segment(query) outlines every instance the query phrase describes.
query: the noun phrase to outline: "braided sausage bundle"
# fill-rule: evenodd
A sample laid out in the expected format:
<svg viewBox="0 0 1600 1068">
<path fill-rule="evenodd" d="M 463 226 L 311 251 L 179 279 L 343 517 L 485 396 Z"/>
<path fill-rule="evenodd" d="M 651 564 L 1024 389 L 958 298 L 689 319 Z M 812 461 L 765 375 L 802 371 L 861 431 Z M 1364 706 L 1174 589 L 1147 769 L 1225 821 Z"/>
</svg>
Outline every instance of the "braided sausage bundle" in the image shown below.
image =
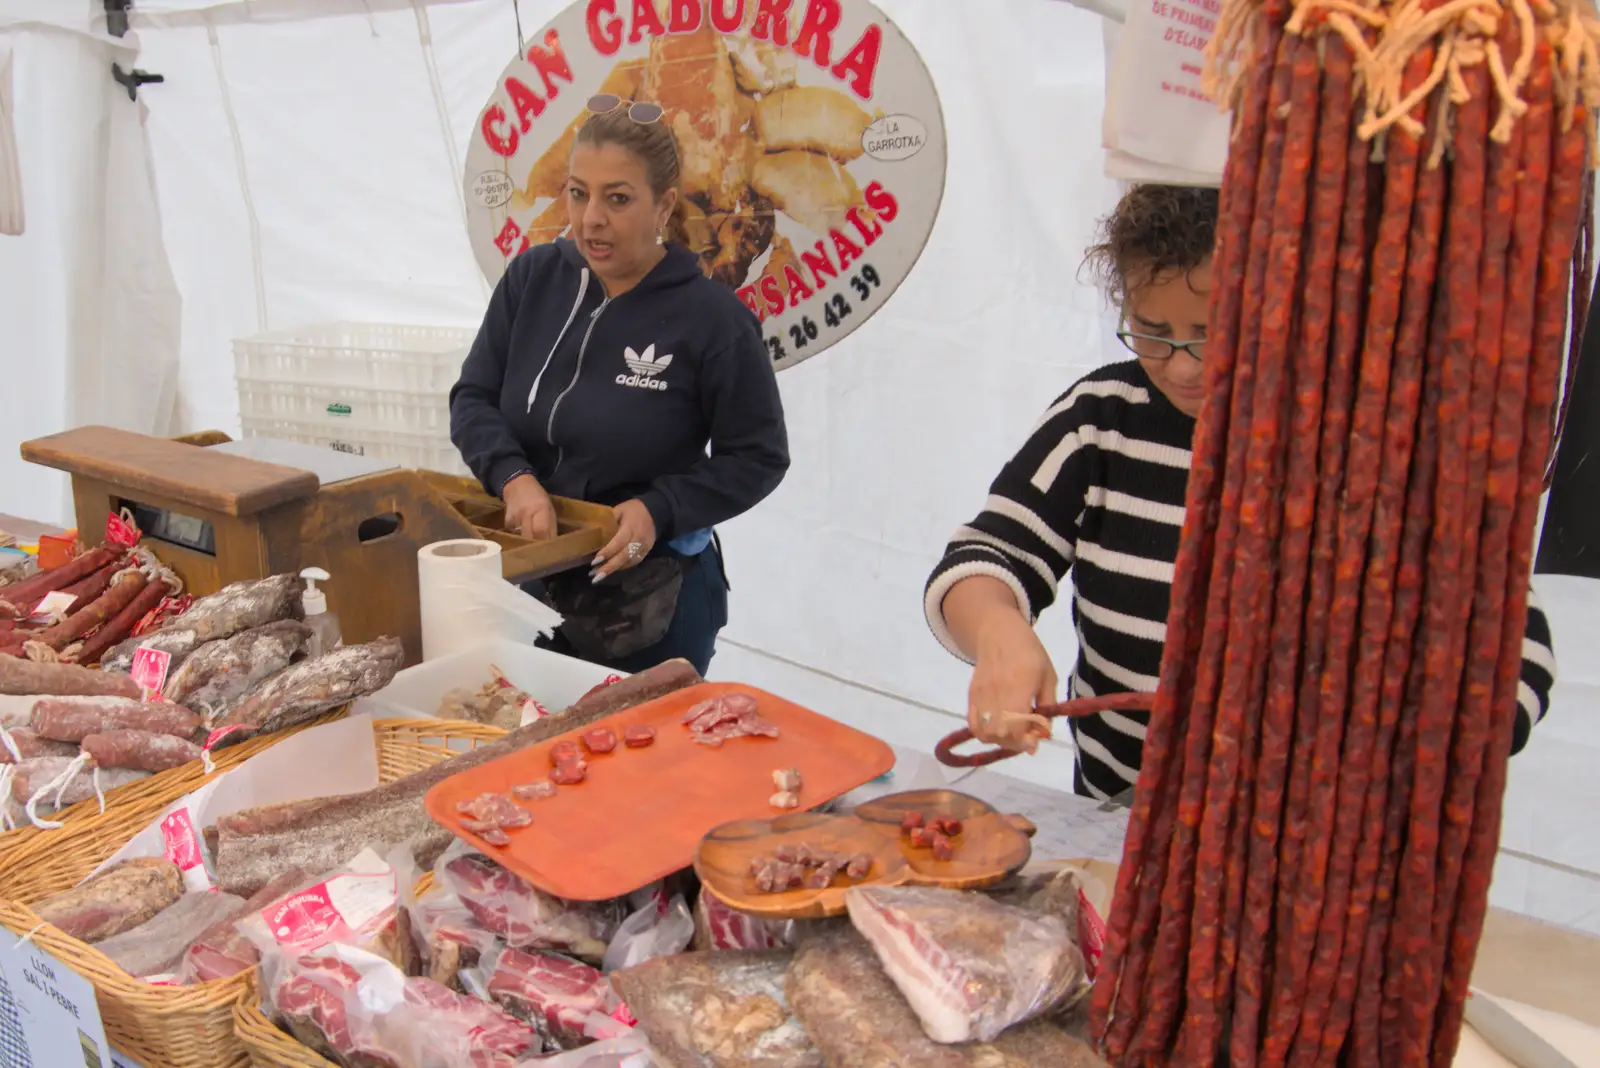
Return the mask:
<svg viewBox="0 0 1600 1068">
<path fill-rule="evenodd" d="M 1513 732 L 1536 515 L 1553 434 L 1572 292 L 1588 292 L 1590 204 L 1600 24 L 1584 0 L 1224 0 L 1206 77 L 1235 120 L 1222 192 L 1205 378 L 1163 662 L 1093 1006 L 1094 1031 L 1111 1063 L 1273 1065 L 1450 1065 L 1488 899 Z"/>
</svg>

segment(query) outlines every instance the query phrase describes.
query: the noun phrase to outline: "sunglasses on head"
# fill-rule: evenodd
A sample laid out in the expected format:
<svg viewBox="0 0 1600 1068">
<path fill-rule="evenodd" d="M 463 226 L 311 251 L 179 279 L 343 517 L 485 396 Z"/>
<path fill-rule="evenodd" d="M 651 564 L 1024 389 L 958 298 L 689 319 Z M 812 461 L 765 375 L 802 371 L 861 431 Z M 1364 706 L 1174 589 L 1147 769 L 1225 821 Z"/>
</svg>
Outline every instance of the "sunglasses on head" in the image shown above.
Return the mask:
<svg viewBox="0 0 1600 1068">
<path fill-rule="evenodd" d="M 656 103 L 630 101 L 613 94 L 599 94 L 588 98 L 587 110 L 595 114 L 608 114 L 627 104 L 627 116 L 636 123 L 646 125 L 659 121 L 663 115 L 663 108 Z"/>
</svg>

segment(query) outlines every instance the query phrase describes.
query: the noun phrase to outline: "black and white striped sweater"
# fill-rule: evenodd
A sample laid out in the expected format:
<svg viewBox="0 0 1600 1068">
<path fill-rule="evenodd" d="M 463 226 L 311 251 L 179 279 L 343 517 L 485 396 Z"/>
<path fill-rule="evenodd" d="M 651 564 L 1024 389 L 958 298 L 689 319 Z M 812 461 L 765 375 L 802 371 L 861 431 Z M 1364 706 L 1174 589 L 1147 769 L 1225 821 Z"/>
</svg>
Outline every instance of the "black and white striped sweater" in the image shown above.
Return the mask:
<svg viewBox="0 0 1600 1068">
<path fill-rule="evenodd" d="M 1073 613 L 1080 652 L 1071 679 L 1071 697 L 1156 690 L 1185 501 L 1195 421 L 1177 410 L 1151 383 L 1136 360 L 1108 365 L 1083 378 L 1049 408 L 1024 445 L 993 482 L 985 508 L 972 522 L 958 529 L 926 586 L 925 611 L 934 633 L 947 648 L 962 657 L 943 620 L 942 601 L 953 585 L 967 576 L 988 575 L 1007 583 L 1031 621 L 1056 599 L 1058 583 L 1073 571 Z M 1072 721 L 1078 755 L 1075 790 L 1100 799 L 1118 794 L 1134 782 L 1140 765 L 1147 715 L 1110 713 Z M 1514 751 L 1525 746 L 1530 729 L 1546 712 L 1555 669 L 1548 624 L 1537 604 L 1530 600 Z"/>
</svg>

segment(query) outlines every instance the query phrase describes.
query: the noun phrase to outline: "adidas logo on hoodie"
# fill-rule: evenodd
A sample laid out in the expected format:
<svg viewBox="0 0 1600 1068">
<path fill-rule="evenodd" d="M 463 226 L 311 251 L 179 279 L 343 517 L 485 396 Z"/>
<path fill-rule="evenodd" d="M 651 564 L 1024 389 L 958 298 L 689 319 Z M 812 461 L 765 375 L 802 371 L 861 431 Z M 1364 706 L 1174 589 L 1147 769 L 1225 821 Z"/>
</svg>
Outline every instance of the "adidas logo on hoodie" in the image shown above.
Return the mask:
<svg viewBox="0 0 1600 1068">
<path fill-rule="evenodd" d="M 641 355 L 628 346 L 624 350 L 624 361 L 633 374 L 618 374 L 614 381 L 619 385 L 662 391 L 668 388 L 667 382 L 658 378 L 670 365 L 673 358 L 672 354 L 655 355 L 655 344 L 650 344 Z"/>
</svg>

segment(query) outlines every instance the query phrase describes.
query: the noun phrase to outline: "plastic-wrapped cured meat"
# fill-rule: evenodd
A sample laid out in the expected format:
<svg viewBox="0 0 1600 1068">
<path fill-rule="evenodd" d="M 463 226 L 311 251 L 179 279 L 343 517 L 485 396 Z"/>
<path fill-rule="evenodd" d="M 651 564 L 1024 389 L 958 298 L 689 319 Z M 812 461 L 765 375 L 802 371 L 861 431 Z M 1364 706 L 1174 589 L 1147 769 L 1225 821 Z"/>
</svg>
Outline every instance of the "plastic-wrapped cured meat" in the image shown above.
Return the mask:
<svg viewBox="0 0 1600 1068">
<path fill-rule="evenodd" d="M 42 737 L 54 740 L 80 743 L 89 735 L 114 730 L 136 730 L 192 739 L 202 726 L 201 718 L 182 706 L 166 702 L 147 702 L 110 697 L 59 697 L 42 699 L 34 707 L 31 719 L 34 731 Z"/>
<path fill-rule="evenodd" d="M 610 1023 L 607 1013 L 614 1005 L 614 996 L 605 975 L 592 966 L 570 958 L 544 951 L 524 951 L 507 948 L 484 960 L 483 969 L 489 976 L 486 987 L 489 998 L 517 1019 L 529 1024 L 543 1038 L 546 1052 L 571 1049 L 601 1035 L 589 1033 L 592 1018 L 602 1025 Z"/>
<path fill-rule="evenodd" d="M 82 751 L 91 757 L 99 767 L 129 769 L 155 773 L 171 769 L 200 758 L 201 748 L 189 740 L 171 735 L 135 730 L 112 730 L 86 736 L 82 741 Z"/>
<path fill-rule="evenodd" d="M 431 866 L 453 840 L 452 834 L 431 820 L 422 801 L 427 791 L 444 779 L 637 705 L 704 681 L 687 661 L 673 660 L 586 695 L 567 710 L 533 722 L 495 741 L 365 793 L 245 810 L 217 820 L 216 870 L 219 887 L 237 894 L 251 894 L 276 873 L 291 865 L 313 870 L 328 870 L 344 860 L 351 842 L 364 842 L 383 854 L 401 844 L 412 851 L 419 865 Z"/>
<path fill-rule="evenodd" d="M 179 982 L 186 985 L 230 977 L 255 967 L 260 958 L 259 950 L 238 929 L 235 921 L 239 916 L 262 909 L 309 881 L 311 875 L 295 868 L 278 876 L 245 902 L 238 912 L 216 922 L 200 934 L 185 951 L 178 971 Z"/>
<path fill-rule="evenodd" d="M 135 651 L 142 646 L 171 653 L 173 661 L 169 671 L 201 645 L 279 620 L 303 618 L 299 581 L 296 575 L 287 574 L 235 583 L 194 602 L 187 611 L 158 629 L 127 640 L 102 658 L 102 668 L 125 672 L 130 668 Z"/>
<path fill-rule="evenodd" d="M 497 937 L 475 918 L 453 891 L 436 881 L 422 898 L 414 898 L 403 888 L 411 928 L 421 956 L 421 971 L 424 976 L 453 990 L 462 991 L 461 971 L 478 966 L 486 955 L 498 945 Z"/>
<path fill-rule="evenodd" d="M 692 945 L 695 950 L 767 950 L 788 948 L 794 923 L 764 920 L 731 908 L 710 893 L 702 891 L 695 907 L 695 933 Z"/>
<path fill-rule="evenodd" d="M 99 943 L 97 948 L 131 976 L 142 978 L 167 974 L 176 970 L 189 946 L 213 924 L 237 917 L 243 913 L 246 903 L 233 895 L 207 891 L 187 894 L 146 922 Z"/>
<path fill-rule="evenodd" d="M 71 757 L 77 754 L 78 746 L 73 743 L 42 738 L 30 728 L 7 730 L 0 728 L 0 764 L 12 764 L 40 756 Z"/>
<path fill-rule="evenodd" d="M 257 684 L 283 670 L 305 654 L 313 632 L 305 623 L 292 620 L 279 620 L 199 647 L 167 679 L 162 692 L 167 699 L 204 710 L 214 720 L 222 717 Z"/>
<path fill-rule="evenodd" d="M 993 1042 L 945 1046 L 930 1039 L 896 987 L 883 972 L 870 945 L 849 925 L 836 925 L 805 939 L 784 980 L 788 1003 L 814 1039 L 829 1068 L 1037 1068 L 1104 1068 L 1104 1064 L 1089 1046 L 1043 1020 L 1035 1020 L 1010 1029 Z"/>
<path fill-rule="evenodd" d="M 85 942 L 96 943 L 138 926 L 174 904 L 183 893 L 182 877 L 178 868 L 166 859 L 138 858 L 107 869 L 74 888 L 46 899 L 31 906 L 37 915 L 66 934 Z"/>
<path fill-rule="evenodd" d="M 417 954 L 410 928 L 410 919 L 402 905 L 401 885 L 413 882 L 417 873 L 406 857 L 398 851 L 385 861 L 370 849 L 364 849 L 336 870 L 308 881 L 240 920 L 239 929 L 265 956 L 322 952 L 329 946 L 351 947 L 393 963 L 409 975 L 416 971 Z"/>
<path fill-rule="evenodd" d="M 685 953 L 656 959 L 612 974 L 612 984 L 659 1053 L 678 1068 L 822 1068 L 827 1063 L 805 1028 L 789 1010 L 783 983 L 792 955 L 786 952 L 730 952 Z"/>
<path fill-rule="evenodd" d="M 386 636 L 366 644 L 346 646 L 290 667 L 265 682 L 213 725 L 219 730 L 241 725 L 251 732 L 270 733 L 291 727 L 386 687 L 403 665 L 405 653 L 400 640 Z"/>
<path fill-rule="evenodd" d="M 608 944 L 622 922 L 621 908 L 612 903 L 570 903 L 544 894 L 525 881 L 459 841 L 441 857 L 435 871 L 435 879 L 456 894 L 466 909 L 488 930 L 501 937 L 513 948 L 551 948 L 597 962 L 603 959 Z"/>
<path fill-rule="evenodd" d="M 1084 962 L 1073 933 L 1061 918 L 1001 904 L 982 894 L 921 887 L 859 886 L 844 894 L 852 923 L 873 947 L 884 970 L 903 994 L 930 1037 L 943 1044 L 992 1040 L 1012 1025 L 1056 1009 L 1086 985 Z"/>
</svg>

